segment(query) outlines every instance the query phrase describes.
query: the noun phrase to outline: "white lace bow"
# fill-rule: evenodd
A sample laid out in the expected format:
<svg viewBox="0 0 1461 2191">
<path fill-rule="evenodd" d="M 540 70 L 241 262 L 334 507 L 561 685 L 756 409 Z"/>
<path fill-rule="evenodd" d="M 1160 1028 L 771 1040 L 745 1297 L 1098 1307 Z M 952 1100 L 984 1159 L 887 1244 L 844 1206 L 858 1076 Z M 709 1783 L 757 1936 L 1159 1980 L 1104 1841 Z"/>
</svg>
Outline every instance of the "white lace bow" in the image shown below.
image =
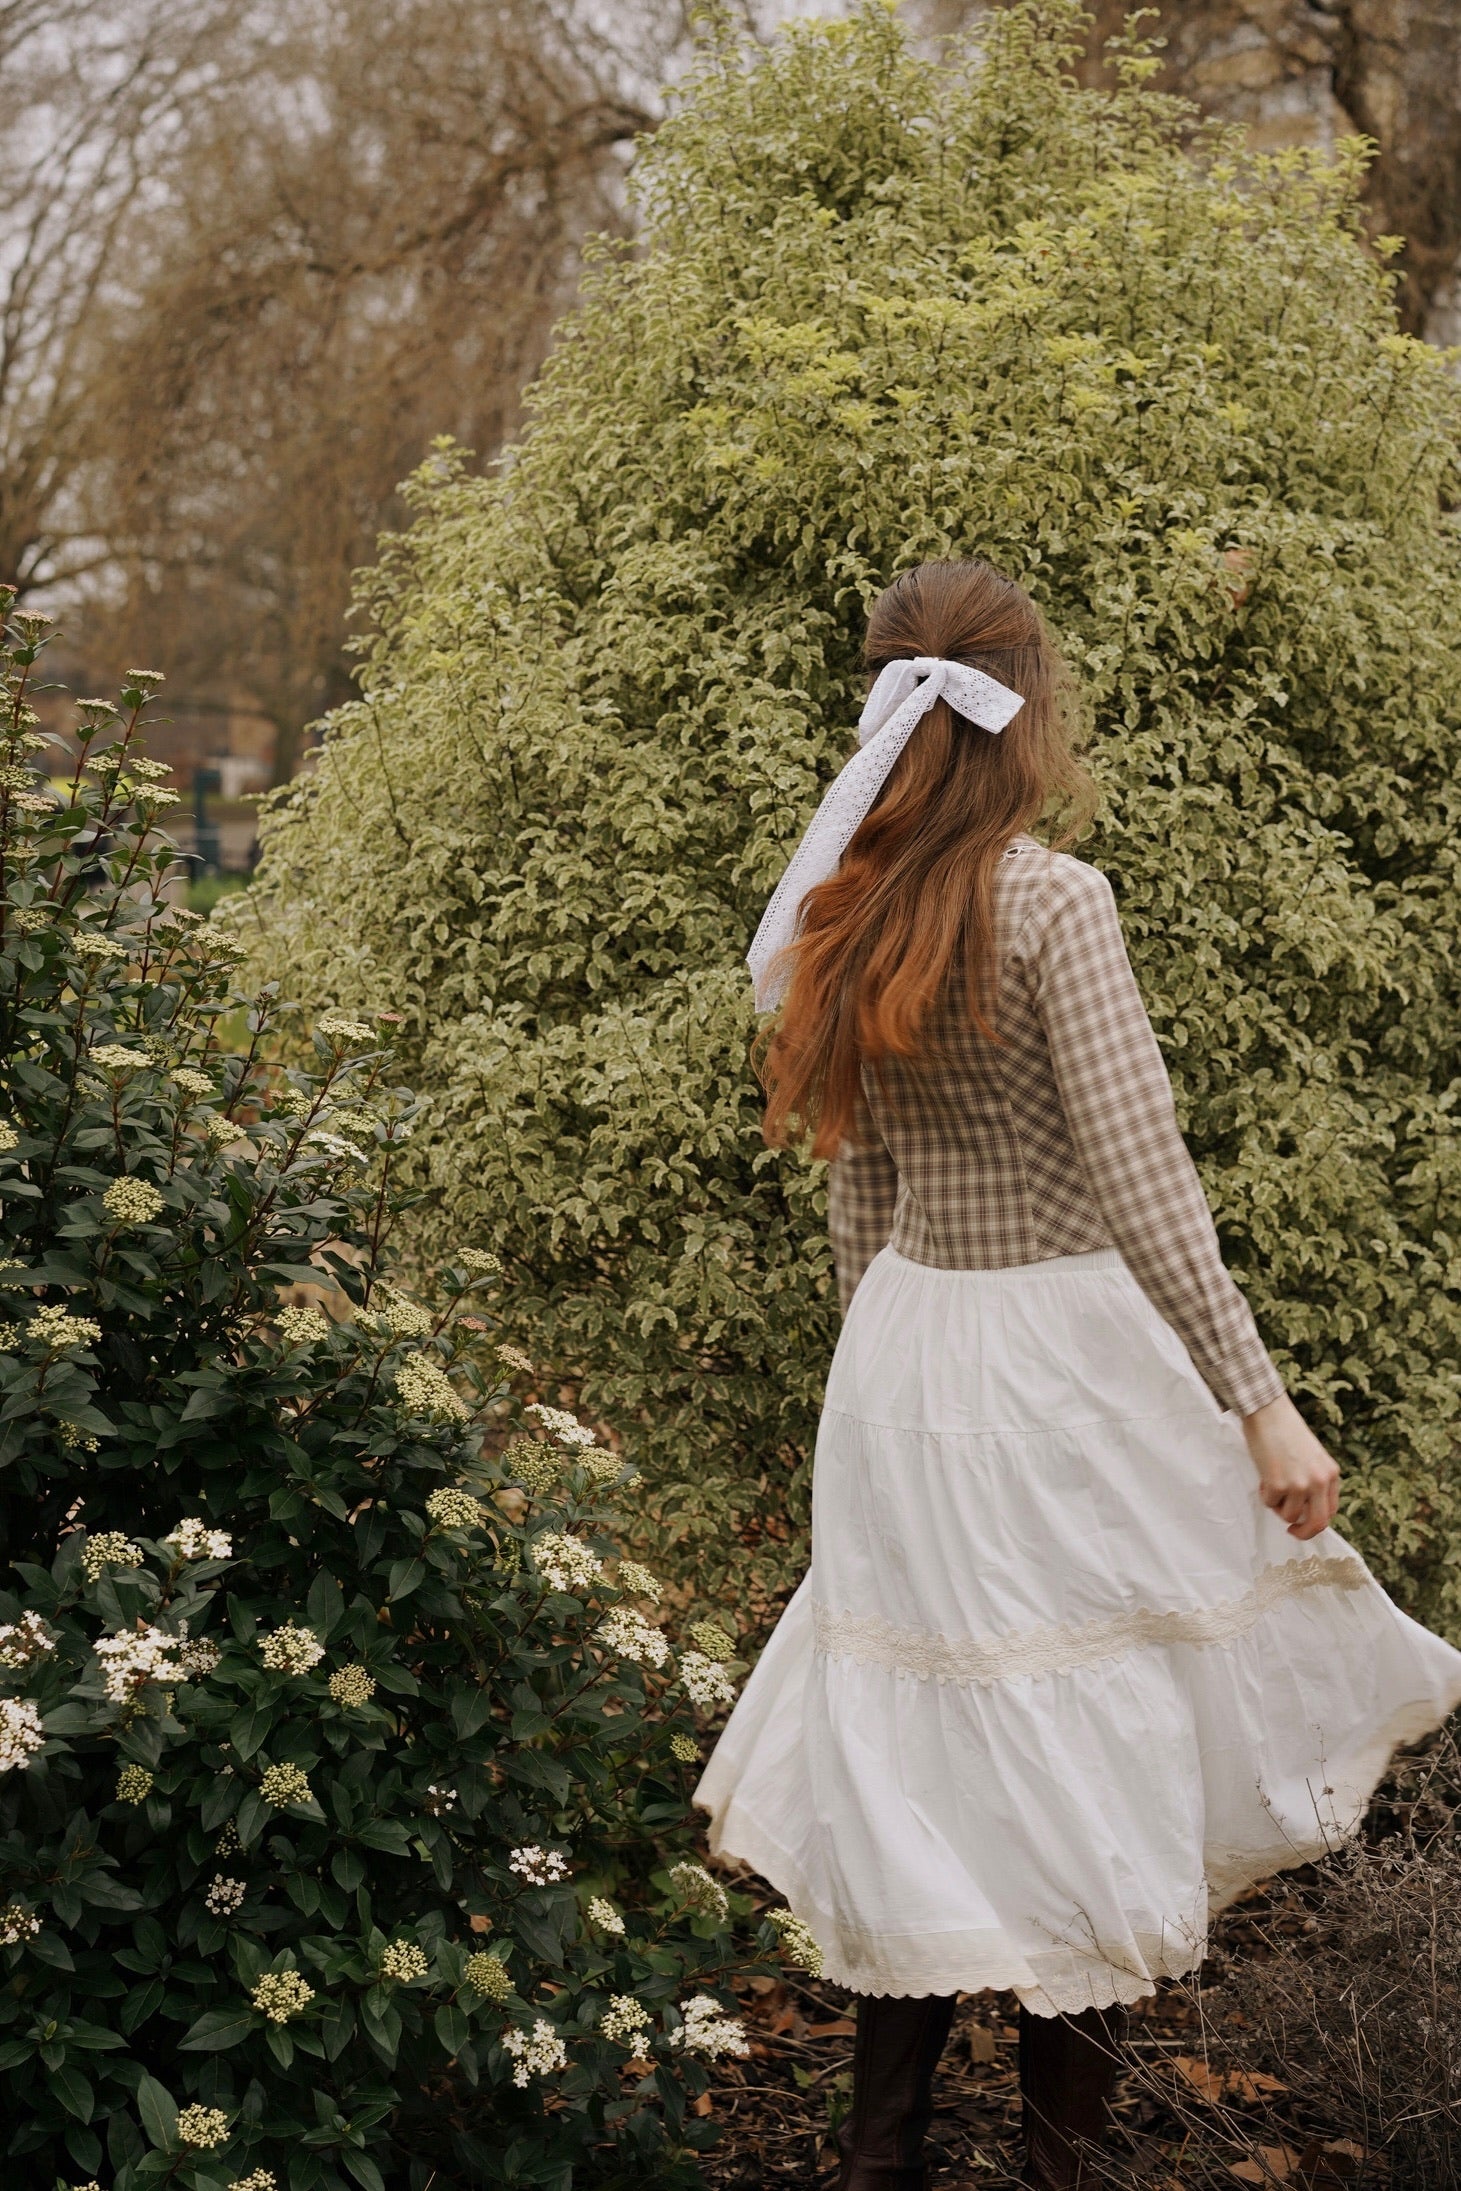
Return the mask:
<svg viewBox="0 0 1461 2191">
<path fill-rule="evenodd" d="M 858 724 L 860 749 L 831 783 L 768 904 L 747 956 L 758 1010 L 773 1010 L 785 992 L 788 971 L 781 956 L 796 937 L 803 903 L 810 891 L 831 876 L 917 724 L 942 696 L 960 716 L 997 735 L 1024 705 L 1023 697 L 975 668 L 942 658 L 918 657 L 887 663 L 873 685 Z"/>
</svg>

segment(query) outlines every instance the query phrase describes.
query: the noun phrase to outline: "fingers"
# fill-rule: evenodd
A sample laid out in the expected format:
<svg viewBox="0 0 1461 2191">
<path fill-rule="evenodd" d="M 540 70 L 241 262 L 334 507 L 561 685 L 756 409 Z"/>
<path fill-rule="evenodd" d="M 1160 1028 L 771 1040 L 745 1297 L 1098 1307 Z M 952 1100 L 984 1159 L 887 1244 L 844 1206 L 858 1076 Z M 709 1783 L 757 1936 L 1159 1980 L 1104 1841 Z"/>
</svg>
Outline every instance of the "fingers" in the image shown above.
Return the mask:
<svg viewBox="0 0 1461 2191">
<path fill-rule="evenodd" d="M 1330 1467 L 1319 1480 L 1285 1485 L 1261 1485 L 1261 1497 L 1297 1540 L 1308 1541 L 1330 1526 L 1337 1515 L 1339 1500 L 1339 1477 L 1337 1469 Z"/>
</svg>

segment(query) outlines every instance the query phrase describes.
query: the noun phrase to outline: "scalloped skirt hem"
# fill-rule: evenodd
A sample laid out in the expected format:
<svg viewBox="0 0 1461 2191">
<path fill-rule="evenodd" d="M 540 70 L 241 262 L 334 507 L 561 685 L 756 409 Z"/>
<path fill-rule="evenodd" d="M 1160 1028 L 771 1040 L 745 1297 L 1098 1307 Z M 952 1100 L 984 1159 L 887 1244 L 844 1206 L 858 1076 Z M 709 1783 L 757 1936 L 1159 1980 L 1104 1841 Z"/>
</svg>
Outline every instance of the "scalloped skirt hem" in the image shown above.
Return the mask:
<svg viewBox="0 0 1461 2191">
<path fill-rule="evenodd" d="M 1206 1959 L 1208 1923 L 1250 1890 L 1285 1871 L 1332 1856 L 1354 1839 L 1370 1801 L 1397 1751 L 1437 1730 L 1449 1713 L 1417 1705 L 1397 1714 L 1366 1748 L 1332 1773 L 1331 1786 L 1346 1788 L 1352 1816 L 1346 1832 L 1318 1835 L 1304 1846 L 1284 1841 L 1261 1850 L 1212 1852 L 1199 1902 L 1207 1921 L 1197 1923 L 1194 1911 L 1109 1949 L 1022 1950 L 1000 1929 L 896 1937 L 851 1935 L 819 1901 L 794 1854 L 733 1800 L 710 1824 L 709 1847 L 719 1860 L 743 1864 L 777 1889 L 822 1947 L 825 1979 L 858 1994 L 902 1998 L 1012 1991 L 1030 2013 L 1045 2017 L 1131 2005 L 1155 1992 L 1159 1980 L 1190 1978 Z M 1450 1708 L 1461 1705 L 1461 1683 Z"/>
</svg>

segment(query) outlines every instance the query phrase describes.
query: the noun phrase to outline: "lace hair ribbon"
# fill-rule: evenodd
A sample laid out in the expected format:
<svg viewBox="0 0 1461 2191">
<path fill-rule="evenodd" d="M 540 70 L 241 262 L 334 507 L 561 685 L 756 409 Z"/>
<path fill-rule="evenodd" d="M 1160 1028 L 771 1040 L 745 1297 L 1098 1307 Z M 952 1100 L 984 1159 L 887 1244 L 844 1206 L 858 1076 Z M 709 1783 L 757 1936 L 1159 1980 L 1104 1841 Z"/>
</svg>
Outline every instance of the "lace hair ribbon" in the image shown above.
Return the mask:
<svg viewBox="0 0 1461 2191">
<path fill-rule="evenodd" d="M 858 724 L 860 749 L 833 780 L 770 900 L 747 955 L 758 1010 L 771 1011 L 782 999 L 789 974 L 781 957 L 796 937 L 804 900 L 811 890 L 834 874 L 845 851 L 918 723 L 941 697 L 958 715 L 997 735 L 1024 705 L 1023 697 L 975 668 L 943 658 L 919 657 L 887 663 L 872 686 Z"/>
</svg>

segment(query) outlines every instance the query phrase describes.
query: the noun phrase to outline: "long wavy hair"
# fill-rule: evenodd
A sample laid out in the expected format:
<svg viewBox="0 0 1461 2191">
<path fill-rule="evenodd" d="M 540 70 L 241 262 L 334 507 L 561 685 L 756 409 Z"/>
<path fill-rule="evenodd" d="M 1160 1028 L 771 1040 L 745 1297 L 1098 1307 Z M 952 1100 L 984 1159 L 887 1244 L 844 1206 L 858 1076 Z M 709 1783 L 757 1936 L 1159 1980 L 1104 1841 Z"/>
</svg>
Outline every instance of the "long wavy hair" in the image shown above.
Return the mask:
<svg viewBox="0 0 1461 2191">
<path fill-rule="evenodd" d="M 1072 842 L 1094 809 L 1094 787 L 1075 751 L 1063 664 L 1042 616 L 1025 591 L 980 560 L 931 561 L 901 574 L 873 604 L 863 654 L 871 677 L 892 660 L 927 655 L 973 665 L 1023 695 L 1025 705 L 998 736 L 969 723 L 941 699 L 918 724 L 832 877 L 809 893 L 789 960 L 789 983 L 779 1024 L 758 1043 L 757 1066 L 767 1097 L 763 1131 L 773 1147 L 812 1137 L 812 1153 L 830 1156 L 856 1135 L 863 1102 L 862 1068 L 918 1058 L 930 1013 L 954 977 L 963 978 L 970 1017 L 983 1035 L 995 1041 L 994 885 L 998 862 L 1014 836 L 1045 822 L 1057 847 Z"/>
</svg>

